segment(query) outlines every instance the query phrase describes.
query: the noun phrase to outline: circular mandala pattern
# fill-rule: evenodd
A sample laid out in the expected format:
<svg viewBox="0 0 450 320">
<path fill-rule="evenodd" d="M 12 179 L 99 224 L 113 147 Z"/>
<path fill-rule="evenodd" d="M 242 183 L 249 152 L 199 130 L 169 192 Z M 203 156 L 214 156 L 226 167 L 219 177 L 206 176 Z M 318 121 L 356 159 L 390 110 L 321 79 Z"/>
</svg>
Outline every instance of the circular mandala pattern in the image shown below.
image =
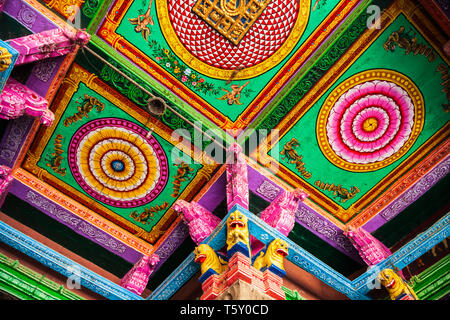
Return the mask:
<svg viewBox="0 0 450 320">
<path fill-rule="evenodd" d="M 238 45 L 233 44 L 194 13 L 192 9 L 198 0 L 157 0 L 158 16 L 162 24 L 161 28 L 172 50 L 186 63 L 198 71 L 210 77 L 228 79 L 234 70 L 241 70 L 234 79 L 241 79 L 253 77 L 266 71 L 280 62 L 290 53 L 302 35 L 308 21 L 310 9 L 310 1 L 286 0 L 272 0 L 246 34 Z M 166 25 L 164 21 L 169 21 Z"/>
<path fill-rule="evenodd" d="M 409 150 L 422 130 L 424 118 L 424 105 L 423 98 L 418 89 L 411 80 L 399 73 L 388 70 L 372 70 L 355 75 L 340 85 L 330 94 L 320 112 L 317 125 L 317 132 L 320 148 L 328 159 L 337 166 L 350 171 L 373 171 L 386 166 L 397 160 Z"/>
<path fill-rule="evenodd" d="M 138 207 L 150 202 L 157 197 L 164 188 L 168 180 L 168 165 L 166 156 L 161 146 L 153 136 L 146 137 L 148 131 L 133 123 L 122 119 L 108 118 L 89 122 L 80 128 L 73 137 L 69 146 L 68 157 L 69 164 L 72 174 L 84 191 L 94 198 L 108 205 L 124 208 Z"/>
</svg>

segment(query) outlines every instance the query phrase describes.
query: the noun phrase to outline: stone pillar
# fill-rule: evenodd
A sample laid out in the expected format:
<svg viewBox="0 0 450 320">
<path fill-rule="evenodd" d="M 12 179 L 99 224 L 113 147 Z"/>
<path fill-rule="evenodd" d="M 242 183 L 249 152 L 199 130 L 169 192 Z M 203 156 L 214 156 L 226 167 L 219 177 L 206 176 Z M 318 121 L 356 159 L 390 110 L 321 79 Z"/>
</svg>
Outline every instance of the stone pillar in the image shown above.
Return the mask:
<svg viewBox="0 0 450 320">
<path fill-rule="evenodd" d="M 54 119 L 54 115 L 47 107 L 48 103 L 45 99 L 26 87 L 26 86 L 11 78 L 9 78 L 0 97 L 0 118 L 8 120 L 17 118 L 26 115 L 34 117 L 38 117 L 43 125 L 50 126 L 52 125 Z"/>
<path fill-rule="evenodd" d="M 276 229 L 286 236 L 290 233 L 294 226 L 295 222 L 295 215 L 298 208 L 300 202 L 304 201 L 308 196 L 306 193 L 299 189 L 297 189 L 292 192 L 286 191 L 275 199 L 264 211 L 262 211 L 260 216 L 262 220 L 272 227 Z"/>
</svg>

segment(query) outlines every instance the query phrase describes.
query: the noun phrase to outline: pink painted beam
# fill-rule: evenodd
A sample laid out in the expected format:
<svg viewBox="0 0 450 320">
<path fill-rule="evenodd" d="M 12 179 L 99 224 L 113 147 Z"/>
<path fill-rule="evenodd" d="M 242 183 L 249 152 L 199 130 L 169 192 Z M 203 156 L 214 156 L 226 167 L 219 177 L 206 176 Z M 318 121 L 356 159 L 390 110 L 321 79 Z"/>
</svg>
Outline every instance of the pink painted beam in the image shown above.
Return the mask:
<svg viewBox="0 0 450 320">
<path fill-rule="evenodd" d="M 189 203 L 185 201 L 180 199 L 175 202 L 173 208 L 178 214 L 182 214 L 182 217 L 188 226 L 190 235 L 192 239 L 197 245 L 207 238 L 221 221 L 219 218 L 197 203 L 193 202 Z"/>
<path fill-rule="evenodd" d="M 54 120 L 54 115 L 47 107 L 48 103 L 45 99 L 14 79 L 13 78 L 9 78 L 0 96 L 0 119 L 10 120 L 26 115 L 40 118 L 41 123 L 46 126 L 51 126 Z"/>
<path fill-rule="evenodd" d="M 19 65 L 54 57 L 65 55 L 88 43 L 90 39 L 90 35 L 83 31 L 73 31 L 61 28 L 44 31 L 19 38 L 9 40 L 8 44 L 20 53 L 15 65 Z"/>
<path fill-rule="evenodd" d="M 148 283 L 150 277 L 159 261 L 159 257 L 154 254 L 151 256 L 144 255 L 133 267 L 121 280 L 120 285 L 130 291 L 140 296 L 145 289 Z"/>
<path fill-rule="evenodd" d="M 356 228 L 350 227 L 348 230 L 344 231 L 344 235 L 346 235 L 354 246 L 358 251 L 360 255 L 366 264 L 370 266 L 375 265 L 384 260 L 392 254 L 390 250 L 382 243 L 365 230 L 361 228 Z"/>
<path fill-rule="evenodd" d="M 292 192 L 286 191 L 277 197 L 265 210 L 261 212 L 260 218 L 272 227 L 276 229 L 286 236 L 288 236 L 294 226 L 295 222 L 295 216 L 300 202 L 304 201 L 308 196 L 305 192 L 300 189 L 297 189 Z"/>
<path fill-rule="evenodd" d="M 0 165 L 0 195 L 4 195 L 3 194 L 6 190 L 13 179 L 13 178 L 11 174 L 11 168 L 8 167 L 3 165 Z"/>
<path fill-rule="evenodd" d="M 233 143 L 228 150 L 229 155 L 227 159 L 226 169 L 227 183 L 226 189 L 227 195 L 227 206 L 229 212 L 234 205 L 238 204 L 245 209 L 249 210 L 249 198 L 248 175 L 247 163 L 242 153 L 242 148 L 237 143 Z"/>
</svg>

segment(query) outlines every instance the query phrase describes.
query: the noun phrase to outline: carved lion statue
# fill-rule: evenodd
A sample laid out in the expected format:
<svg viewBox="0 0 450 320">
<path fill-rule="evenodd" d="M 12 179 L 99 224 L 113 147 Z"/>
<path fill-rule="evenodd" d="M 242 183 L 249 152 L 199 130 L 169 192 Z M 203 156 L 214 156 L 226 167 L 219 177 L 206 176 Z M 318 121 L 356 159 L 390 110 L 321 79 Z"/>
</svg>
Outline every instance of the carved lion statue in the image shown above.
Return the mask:
<svg viewBox="0 0 450 320">
<path fill-rule="evenodd" d="M 233 246 L 239 242 L 243 243 L 248 247 L 250 253 L 250 237 L 248 229 L 248 220 L 246 216 L 237 211 L 230 215 L 226 222 L 227 226 L 227 241 L 226 239 L 227 246 L 227 250 L 230 250 Z"/>
<path fill-rule="evenodd" d="M 202 275 L 210 269 L 214 270 L 218 274 L 223 273 L 227 268 L 227 262 L 222 259 L 209 245 L 205 244 L 201 244 L 194 249 L 195 260 L 194 261 L 200 264 L 201 272 Z"/>
<path fill-rule="evenodd" d="M 415 300 L 419 300 L 414 292 L 404 280 L 391 269 L 382 270 L 378 276 L 378 280 L 387 290 L 390 296 L 391 300 L 395 300 L 404 294 L 412 296 Z"/>
<path fill-rule="evenodd" d="M 253 265 L 256 269 L 260 270 L 263 268 L 269 268 L 273 265 L 277 267 L 282 270 L 284 270 L 284 259 L 288 254 L 289 246 L 287 242 L 281 239 L 274 239 L 269 245 L 265 253 L 261 252 L 259 256 L 254 261 Z"/>
</svg>

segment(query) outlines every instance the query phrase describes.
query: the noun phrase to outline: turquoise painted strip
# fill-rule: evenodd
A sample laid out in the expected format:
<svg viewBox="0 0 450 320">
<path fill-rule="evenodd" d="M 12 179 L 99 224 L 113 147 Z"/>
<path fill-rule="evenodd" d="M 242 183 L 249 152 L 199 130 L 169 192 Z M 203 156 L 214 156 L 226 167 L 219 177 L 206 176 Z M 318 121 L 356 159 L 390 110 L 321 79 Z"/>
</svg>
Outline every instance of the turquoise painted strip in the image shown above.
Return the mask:
<svg viewBox="0 0 450 320">
<path fill-rule="evenodd" d="M 155 289 L 152 293 L 147 299 L 150 300 L 168 300 L 188 281 L 195 275 L 200 268 L 198 264 L 194 260 L 194 255 L 192 252 L 178 268 L 173 271 L 171 275 L 164 280 L 157 289 Z"/>
<path fill-rule="evenodd" d="M 282 234 L 269 226 L 259 218 L 236 204 L 207 239 L 203 242 L 209 245 L 215 250 L 222 248 L 226 242 L 226 220 L 231 213 L 235 211 L 242 212 L 249 220 L 249 228 L 250 234 L 267 245 L 275 238 L 280 238 L 286 241 L 290 247 L 287 259 L 318 278 L 325 283 L 353 300 L 366 300 L 371 299 L 366 295 L 370 290 L 375 288 L 375 279 L 382 269 L 395 267 L 402 269 L 410 263 L 418 258 L 450 235 L 450 213 L 443 217 L 426 231 L 415 238 L 387 259 L 370 268 L 362 275 L 355 280 L 351 281 L 309 253 Z M 168 300 L 174 294 L 199 270 L 192 253 L 153 293 L 148 299 L 155 300 Z"/>
<path fill-rule="evenodd" d="M 46 266 L 67 277 L 73 279 L 74 275 L 78 277 L 81 285 L 93 291 L 110 300 L 143 300 L 143 298 L 108 280 L 49 248 L 18 231 L 1 221 L 0 222 L 0 241 L 18 250 Z"/>
</svg>

